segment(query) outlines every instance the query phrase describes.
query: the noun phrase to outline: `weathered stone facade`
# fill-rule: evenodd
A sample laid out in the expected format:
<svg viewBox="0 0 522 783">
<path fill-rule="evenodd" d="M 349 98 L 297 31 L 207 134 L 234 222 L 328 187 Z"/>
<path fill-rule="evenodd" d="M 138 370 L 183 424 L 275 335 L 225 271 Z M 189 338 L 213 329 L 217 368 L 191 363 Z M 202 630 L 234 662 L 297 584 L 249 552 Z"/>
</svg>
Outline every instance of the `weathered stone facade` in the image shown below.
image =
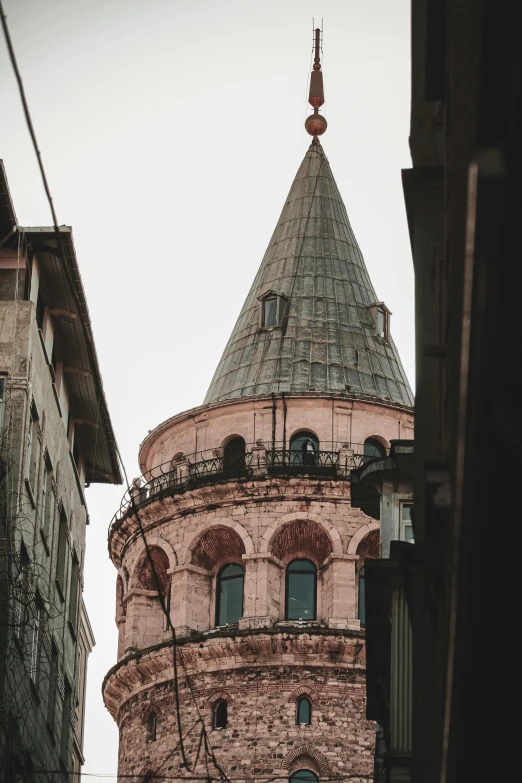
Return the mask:
<svg viewBox="0 0 522 783">
<path fill-rule="evenodd" d="M 157 495 L 139 496 L 140 488 L 135 489 L 140 517 L 164 589 L 170 600 L 170 616 L 179 638 L 179 652 L 189 674 L 196 701 L 210 733 L 217 757 L 229 774 L 239 776 L 288 776 L 297 763 L 322 775 L 372 773 L 374 728 L 365 718 L 365 665 L 364 634 L 357 615 L 357 566 L 360 554 L 377 523 L 351 506 L 349 472 L 338 466 L 338 475 L 274 474 L 262 463 L 246 476 L 232 480 L 218 475 L 212 481 L 176 491 L 168 487 Z M 172 752 L 178 741 L 173 705 L 171 633 L 167 630 L 136 519 L 130 507 L 112 521 L 109 552 L 118 569 L 117 621 L 119 628 L 119 662 L 105 680 L 105 702 L 120 726 L 120 774 L 142 775 L 159 769 L 182 770 L 180 754 Z M 192 429 L 202 422 L 207 444 L 213 440 L 222 449 L 224 429 L 247 440 L 252 436 L 247 425 L 253 426 L 253 402 L 240 402 L 206 406 L 168 421 L 150 434 L 140 450 L 145 480 L 154 474 L 153 462 L 183 451 L 194 436 Z M 316 434 L 320 443 L 327 439 L 338 416 L 350 411 L 353 435 L 379 437 L 385 446 L 400 426 L 412 430 L 411 412 L 396 406 L 317 397 L 292 397 L 286 400 L 289 438 L 299 420 L 309 422 L 311 403 Z M 317 613 L 315 622 L 301 624 L 285 620 L 285 569 L 289 562 L 303 556 L 317 565 Z M 216 576 L 226 563 L 241 563 L 245 570 L 243 613 L 236 627 L 216 629 Z M 183 731 L 187 731 L 196 719 L 195 705 L 182 678 L 181 691 Z M 212 730 L 212 707 L 218 699 L 226 699 L 230 706 L 228 728 Z M 311 726 L 296 725 L 296 699 L 305 692 L 312 702 L 313 717 Z M 156 741 L 148 741 L 146 726 L 152 708 L 157 716 Z M 276 434 L 282 427 L 281 400 L 277 401 Z M 347 447 L 334 442 L 334 451 L 341 454 Z M 259 440 L 256 449 L 269 452 L 265 445 Z"/>
</svg>

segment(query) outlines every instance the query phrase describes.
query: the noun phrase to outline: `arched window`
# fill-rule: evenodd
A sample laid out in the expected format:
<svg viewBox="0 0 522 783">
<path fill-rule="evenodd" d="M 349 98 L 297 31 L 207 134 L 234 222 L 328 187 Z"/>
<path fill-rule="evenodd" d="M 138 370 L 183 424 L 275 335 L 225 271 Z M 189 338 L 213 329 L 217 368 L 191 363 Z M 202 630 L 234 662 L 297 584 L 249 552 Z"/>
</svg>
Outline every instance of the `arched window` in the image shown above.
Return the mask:
<svg viewBox="0 0 522 783">
<path fill-rule="evenodd" d="M 316 592 L 317 570 L 313 562 L 306 559 L 296 559 L 289 564 L 286 571 L 286 620 L 316 620 Z"/>
<path fill-rule="evenodd" d="M 313 433 L 306 431 L 300 431 L 293 436 L 290 441 L 290 465 L 314 465 L 316 462 L 316 455 L 319 449 L 319 442 L 317 438 Z"/>
<path fill-rule="evenodd" d="M 157 721 L 157 716 L 155 712 L 151 712 L 148 717 L 147 721 L 146 730 L 146 738 L 147 742 L 151 742 L 156 741 Z"/>
<path fill-rule="evenodd" d="M 289 779 L 289 783 L 319 783 L 318 777 L 315 773 L 310 770 L 304 769 L 300 769 L 292 774 Z"/>
<path fill-rule="evenodd" d="M 217 580 L 216 625 L 220 626 L 237 623 L 243 612 L 243 596 L 244 570 L 240 565 L 232 564 L 224 567 L 220 570 Z"/>
<path fill-rule="evenodd" d="M 369 459 L 378 457 L 382 458 L 386 458 L 386 450 L 382 443 L 375 438 L 370 437 L 365 440 L 364 445 L 364 456 Z"/>
<path fill-rule="evenodd" d="M 363 565 L 358 572 L 358 617 L 360 621 L 361 625 L 365 625 L 365 569 Z"/>
<path fill-rule="evenodd" d="M 227 727 L 228 712 L 227 703 L 225 700 L 219 700 L 215 706 L 214 711 L 214 729 L 223 729 Z"/>
<path fill-rule="evenodd" d="M 297 705 L 297 719 L 296 721 L 298 725 L 310 725 L 312 721 L 312 706 L 310 701 L 305 695 L 299 698 Z"/>
<path fill-rule="evenodd" d="M 245 440 L 240 436 L 230 439 L 224 448 L 223 457 L 223 472 L 228 473 L 235 474 L 245 469 L 245 459 L 246 447 Z"/>
</svg>

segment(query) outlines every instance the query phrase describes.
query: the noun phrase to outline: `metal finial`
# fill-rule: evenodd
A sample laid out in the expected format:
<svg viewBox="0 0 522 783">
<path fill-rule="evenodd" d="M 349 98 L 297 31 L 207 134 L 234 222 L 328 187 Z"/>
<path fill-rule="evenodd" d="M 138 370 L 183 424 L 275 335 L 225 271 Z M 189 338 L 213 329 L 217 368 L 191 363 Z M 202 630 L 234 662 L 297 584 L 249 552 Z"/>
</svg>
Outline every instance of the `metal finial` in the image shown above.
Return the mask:
<svg viewBox="0 0 522 783">
<path fill-rule="evenodd" d="M 324 133 L 327 127 L 326 119 L 321 115 L 319 115 L 319 109 L 324 103 L 323 75 L 321 70 L 320 55 L 320 42 L 321 32 L 318 27 L 315 31 L 315 53 L 313 69 L 311 75 L 310 81 L 309 102 L 314 109 L 314 113 L 307 118 L 305 122 L 305 127 L 308 133 L 313 136 L 313 142 L 318 144 L 318 137 Z"/>
</svg>

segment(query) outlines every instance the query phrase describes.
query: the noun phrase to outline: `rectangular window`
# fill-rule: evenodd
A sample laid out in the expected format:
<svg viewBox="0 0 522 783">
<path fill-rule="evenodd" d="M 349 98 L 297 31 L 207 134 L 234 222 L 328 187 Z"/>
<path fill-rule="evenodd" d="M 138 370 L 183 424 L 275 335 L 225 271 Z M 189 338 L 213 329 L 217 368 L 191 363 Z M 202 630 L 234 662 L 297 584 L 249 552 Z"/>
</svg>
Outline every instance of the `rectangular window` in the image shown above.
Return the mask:
<svg viewBox="0 0 522 783">
<path fill-rule="evenodd" d="M 39 420 L 36 408 L 33 401 L 31 406 L 30 415 L 28 426 L 27 439 L 27 446 L 25 470 L 25 478 L 28 483 L 34 496 L 36 479 L 39 448 Z"/>
<path fill-rule="evenodd" d="M 32 623 L 31 646 L 30 676 L 34 683 L 38 685 L 39 676 L 41 651 L 42 613 L 43 608 L 41 599 L 38 593 L 36 593 L 32 608 Z"/>
<path fill-rule="evenodd" d="M 72 559 L 70 577 L 69 600 L 69 604 L 68 619 L 71 631 L 76 639 L 77 629 L 78 606 L 80 571 L 79 562 L 75 552 L 72 552 Z"/>
<path fill-rule="evenodd" d="M 65 597 L 66 556 L 67 552 L 67 518 L 62 506 L 60 513 L 60 518 L 58 538 L 58 546 L 56 568 L 56 579 L 63 600 Z"/>
<path fill-rule="evenodd" d="M 71 686 L 67 678 L 64 678 L 64 693 L 63 708 L 60 746 L 61 750 L 60 756 L 63 764 L 69 769 L 69 750 L 71 735 L 71 724 L 72 694 Z"/>
<path fill-rule="evenodd" d="M 401 502 L 400 507 L 400 540 L 408 542 L 414 543 L 414 539 L 412 523 L 412 515 L 413 503 L 409 502 Z"/>
<path fill-rule="evenodd" d="M 40 522 L 40 526 L 46 548 L 49 552 L 49 537 L 52 526 L 52 522 L 54 514 L 54 495 L 52 489 L 53 470 L 49 458 L 48 454 L 45 454 L 44 467 L 42 478 L 41 487 Z"/>
<path fill-rule="evenodd" d="M 271 296 L 265 299 L 263 303 L 263 326 L 266 328 L 277 325 L 277 297 Z"/>
<path fill-rule="evenodd" d="M 51 646 L 50 671 L 47 705 L 47 723 L 50 729 L 54 730 L 55 715 L 56 707 L 56 702 L 58 687 L 58 663 L 59 657 L 58 650 L 53 640 Z"/>
<path fill-rule="evenodd" d="M 22 541 L 20 548 L 18 571 L 14 581 L 13 609 L 14 631 L 15 636 L 19 641 L 23 641 L 24 637 L 24 628 L 27 617 L 27 603 L 29 598 L 30 576 L 30 559 L 26 547 Z"/>
<path fill-rule="evenodd" d="M 380 338 L 385 338 L 386 332 L 386 314 L 380 307 L 377 311 L 377 333 Z"/>
</svg>

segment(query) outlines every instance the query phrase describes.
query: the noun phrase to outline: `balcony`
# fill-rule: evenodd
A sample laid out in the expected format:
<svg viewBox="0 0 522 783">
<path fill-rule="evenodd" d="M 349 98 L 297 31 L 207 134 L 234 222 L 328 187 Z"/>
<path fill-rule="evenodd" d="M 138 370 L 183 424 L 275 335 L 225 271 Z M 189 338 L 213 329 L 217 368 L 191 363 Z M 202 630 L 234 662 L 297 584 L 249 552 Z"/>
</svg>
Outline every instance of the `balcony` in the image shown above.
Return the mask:
<svg viewBox="0 0 522 783">
<path fill-rule="evenodd" d="M 375 458 L 364 454 L 364 444 L 344 445 L 334 451 L 318 451 L 307 453 L 281 448 L 267 448 L 259 443 L 248 445 L 244 455 L 224 456 L 222 448 L 186 455 L 158 466 L 143 476 L 134 480 L 130 489 L 125 492 L 119 509 L 112 519 L 110 528 L 128 514 L 148 503 L 163 497 L 181 493 L 205 484 L 250 479 L 262 479 L 268 476 L 307 476 L 318 478 L 340 480 L 350 480 L 350 471 Z"/>
</svg>

